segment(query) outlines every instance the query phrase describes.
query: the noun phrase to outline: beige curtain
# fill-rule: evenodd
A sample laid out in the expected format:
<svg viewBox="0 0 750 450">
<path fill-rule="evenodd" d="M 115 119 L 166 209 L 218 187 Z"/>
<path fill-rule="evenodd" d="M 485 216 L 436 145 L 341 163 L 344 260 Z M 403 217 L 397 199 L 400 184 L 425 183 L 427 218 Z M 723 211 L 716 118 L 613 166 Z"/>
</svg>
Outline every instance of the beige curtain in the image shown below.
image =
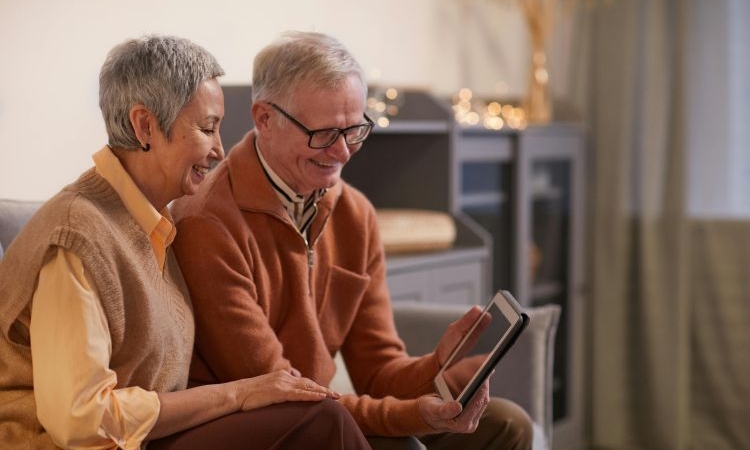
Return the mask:
<svg viewBox="0 0 750 450">
<path fill-rule="evenodd" d="M 692 257 L 690 275 L 692 315 L 693 321 L 691 337 L 691 390 L 690 449 L 750 449 L 750 347 L 750 222 L 734 220 L 694 220 L 691 224 Z"/>
<path fill-rule="evenodd" d="M 588 245 L 590 268 L 588 375 L 590 442 L 595 449 L 750 449 L 750 332 L 750 223 L 690 220 L 686 212 L 686 188 L 685 111 L 689 96 L 684 70 L 687 2 L 680 0 L 612 0 L 586 12 L 582 49 L 586 51 L 587 61 L 578 67 L 580 77 L 568 81 L 576 93 L 590 129 L 589 222 Z"/>
<path fill-rule="evenodd" d="M 614 2 L 594 10 L 591 26 L 591 100 L 588 121 L 591 125 L 591 255 L 592 259 L 590 308 L 591 344 L 591 440 L 596 448 L 683 449 L 687 435 L 688 367 L 689 310 L 685 286 L 688 255 L 684 206 L 684 150 L 679 138 L 682 134 L 680 18 L 680 2 L 665 0 Z"/>
</svg>

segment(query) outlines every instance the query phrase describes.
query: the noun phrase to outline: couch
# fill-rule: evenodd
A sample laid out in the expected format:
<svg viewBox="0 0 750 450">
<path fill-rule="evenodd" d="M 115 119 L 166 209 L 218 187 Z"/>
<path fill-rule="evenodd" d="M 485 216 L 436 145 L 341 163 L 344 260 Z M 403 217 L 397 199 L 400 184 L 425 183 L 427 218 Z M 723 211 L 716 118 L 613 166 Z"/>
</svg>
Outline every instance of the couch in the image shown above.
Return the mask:
<svg viewBox="0 0 750 450">
<path fill-rule="evenodd" d="M 552 429 L 552 370 L 554 341 L 561 308 L 555 305 L 527 308 L 531 321 L 515 345 L 500 362 L 492 379 L 491 394 L 514 400 L 527 410 L 535 425 L 534 450 L 551 449 Z M 448 324 L 457 319 L 469 308 L 465 305 L 442 305 L 426 303 L 395 302 L 393 306 L 395 322 L 410 354 L 417 355 L 432 351 Z M 16 234 L 41 204 L 41 202 L 0 199 L 0 259 Z M 342 359 L 337 355 L 337 365 L 339 370 L 332 386 L 342 392 L 352 391 Z"/>
</svg>

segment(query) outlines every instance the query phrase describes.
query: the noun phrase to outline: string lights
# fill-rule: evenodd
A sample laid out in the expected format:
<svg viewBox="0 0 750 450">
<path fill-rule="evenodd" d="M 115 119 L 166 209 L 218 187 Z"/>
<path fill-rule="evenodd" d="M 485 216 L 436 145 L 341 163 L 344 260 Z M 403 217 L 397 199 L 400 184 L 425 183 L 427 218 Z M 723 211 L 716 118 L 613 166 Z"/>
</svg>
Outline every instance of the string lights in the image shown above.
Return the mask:
<svg viewBox="0 0 750 450">
<path fill-rule="evenodd" d="M 394 87 L 385 87 L 372 86 L 369 90 L 369 94 L 366 104 L 368 113 L 372 119 L 380 127 L 384 128 L 390 126 L 390 119 L 398 115 L 404 102 L 404 94 Z"/>
<path fill-rule="evenodd" d="M 524 109 L 507 103 L 503 104 L 497 101 L 487 101 L 480 99 L 473 98 L 473 92 L 468 88 L 462 88 L 453 98 L 452 108 L 454 113 L 454 117 L 457 123 L 463 126 L 482 126 L 485 128 L 493 130 L 499 130 L 505 127 L 513 129 L 522 129 L 526 128 L 528 123 L 526 113 Z"/>
</svg>

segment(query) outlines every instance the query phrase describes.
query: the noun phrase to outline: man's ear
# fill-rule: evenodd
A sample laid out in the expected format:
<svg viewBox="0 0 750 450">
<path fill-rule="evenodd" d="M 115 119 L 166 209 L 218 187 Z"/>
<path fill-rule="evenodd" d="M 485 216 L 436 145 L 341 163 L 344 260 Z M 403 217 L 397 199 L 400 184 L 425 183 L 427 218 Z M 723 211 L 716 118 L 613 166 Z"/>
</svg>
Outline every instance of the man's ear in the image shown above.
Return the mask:
<svg viewBox="0 0 750 450">
<path fill-rule="evenodd" d="M 152 121 L 154 117 L 148 109 L 143 104 L 135 104 L 131 109 L 129 115 L 130 123 L 134 130 L 136 137 L 141 144 L 141 146 L 145 146 L 146 144 L 150 144 L 152 127 L 153 126 Z"/>
<path fill-rule="evenodd" d="M 271 117 L 271 107 L 265 102 L 257 102 L 252 104 L 251 111 L 253 122 L 255 127 L 262 131 L 268 132 L 268 124 Z"/>
</svg>

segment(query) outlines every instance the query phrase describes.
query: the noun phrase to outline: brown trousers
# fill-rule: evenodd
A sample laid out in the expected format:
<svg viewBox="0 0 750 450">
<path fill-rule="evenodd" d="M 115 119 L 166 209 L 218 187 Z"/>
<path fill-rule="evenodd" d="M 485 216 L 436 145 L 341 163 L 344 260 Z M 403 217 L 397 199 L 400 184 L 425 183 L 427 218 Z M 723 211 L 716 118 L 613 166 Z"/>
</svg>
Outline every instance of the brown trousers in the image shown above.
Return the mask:
<svg viewBox="0 0 750 450">
<path fill-rule="evenodd" d="M 296 449 L 369 450 L 370 446 L 349 412 L 338 402 L 326 399 L 320 402 L 289 402 L 249 411 L 231 414 L 165 438 L 149 442 L 147 450 L 204 450 L 208 449 L 225 450 L 267 450 Z"/>
<path fill-rule="evenodd" d="M 367 437 L 374 450 L 417 450 L 421 449 L 436 450 L 470 449 L 475 450 L 530 450 L 533 439 L 533 430 L 531 420 L 526 412 L 518 405 L 505 399 L 491 398 L 476 431 L 470 434 L 442 433 L 423 436 L 418 439 L 413 437 L 397 438 Z"/>
</svg>

